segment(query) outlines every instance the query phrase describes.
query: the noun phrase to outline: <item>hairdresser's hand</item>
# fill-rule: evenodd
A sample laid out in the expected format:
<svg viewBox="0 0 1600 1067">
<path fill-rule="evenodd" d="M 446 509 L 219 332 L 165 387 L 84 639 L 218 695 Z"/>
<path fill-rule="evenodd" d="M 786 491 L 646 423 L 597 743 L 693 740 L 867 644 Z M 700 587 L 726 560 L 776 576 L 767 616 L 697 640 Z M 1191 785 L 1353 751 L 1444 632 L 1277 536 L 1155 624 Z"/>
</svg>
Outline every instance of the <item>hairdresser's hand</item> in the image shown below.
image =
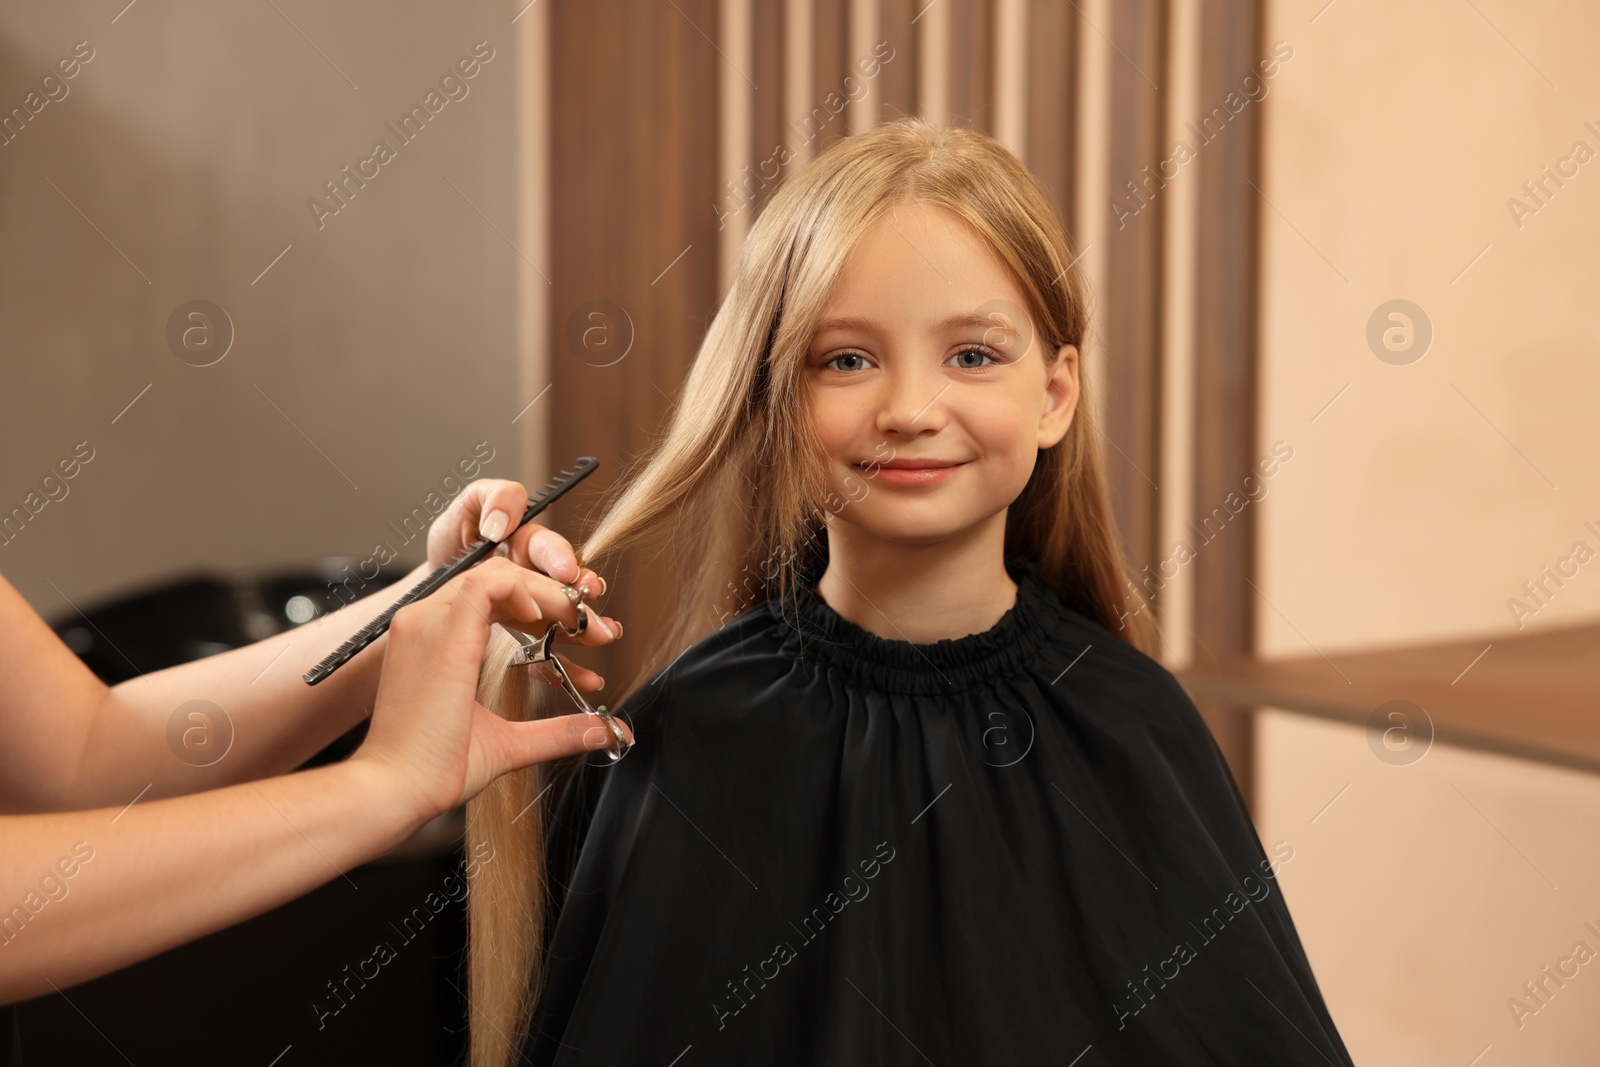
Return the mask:
<svg viewBox="0 0 1600 1067">
<path fill-rule="evenodd" d="M 508 722 L 487 711 L 476 699 L 479 668 L 486 651 L 492 622 L 530 629 L 573 611 L 557 581 L 494 557 L 465 573 L 431 596 L 402 608 L 393 619 L 368 737 L 351 759 L 367 760 L 387 772 L 408 801 L 415 800 L 418 824 L 464 803 L 502 773 L 611 745 L 615 738 L 599 719 L 581 712 L 526 722 Z M 632 732 L 621 725 L 631 745 Z"/>
<path fill-rule="evenodd" d="M 596 601 L 606 593 L 606 583 L 593 570 L 580 566 L 570 541 L 532 520 L 507 537 L 507 533 L 527 508 L 528 494 L 522 484 L 511 480 L 482 479 L 471 482 L 433 523 L 428 533 L 428 565 L 431 570 L 447 563 L 462 550 L 481 538 L 498 541 L 505 539 L 498 552 L 520 566 L 531 568 L 573 587 L 588 584 L 591 592 L 585 602 L 591 613 L 590 635 L 595 634 Z M 598 674 L 562 658 L 575 685 L 584 693 L 600 689 L 604 681 Z M 575 612 L 568 607 L 557 613 L 571 628 L 576 626 Z M 615 619 L 605 618 L 614 634 L 620 628 Z M 587 637 L 578 643 L 606 643 Z"/>
</svg>

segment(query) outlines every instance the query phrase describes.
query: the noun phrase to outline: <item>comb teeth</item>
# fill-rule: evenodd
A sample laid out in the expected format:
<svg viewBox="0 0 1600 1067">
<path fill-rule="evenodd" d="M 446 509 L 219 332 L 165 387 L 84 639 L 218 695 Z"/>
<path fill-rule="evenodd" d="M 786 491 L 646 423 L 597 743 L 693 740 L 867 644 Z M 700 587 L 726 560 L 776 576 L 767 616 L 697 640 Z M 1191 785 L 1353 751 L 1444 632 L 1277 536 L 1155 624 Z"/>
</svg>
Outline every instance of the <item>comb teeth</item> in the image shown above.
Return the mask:
<svg viewBox="0 0 1600 1067">
<path fill-rule="evenodd" d="M 421 580 L 388 608 L 369 622 L 303 676 L 307 685 L 317 685 L 386 631 L 400 608 L 427 595 L 492 552 L 498 543 L 484 538 L 462 550 L 450 561 Z M 532 519 L 564 492 L 598 467 L 598 460 L 591 456 L 578 457 L 573 469 L 562 469 L 530 500 L 518 528 Z"/>
</svg>

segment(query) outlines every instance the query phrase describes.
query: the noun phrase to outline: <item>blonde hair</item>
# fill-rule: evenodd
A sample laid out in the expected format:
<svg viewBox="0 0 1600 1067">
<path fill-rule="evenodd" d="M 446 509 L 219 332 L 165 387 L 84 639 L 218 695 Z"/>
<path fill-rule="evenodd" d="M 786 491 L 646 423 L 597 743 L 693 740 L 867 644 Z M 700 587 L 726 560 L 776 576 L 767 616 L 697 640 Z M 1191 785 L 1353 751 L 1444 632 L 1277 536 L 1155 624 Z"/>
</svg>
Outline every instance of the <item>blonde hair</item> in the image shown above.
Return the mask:
<svg viewBox="0 0 1600 1067">
<path fill-rule="evenodd" d="M 466 827 L 469 855 L 483 841 L 493 845 L 494 862 L 481 866 L 469 884 L 468 913 L 470 936 L 467 973 L 471 1059 L 473 1067 L 489 1064 L 502 1067 L 515 1057 L 520 1034 L 526 1026 L 538 989 L 530 977 L 538 965 L 538 942 L 544 931 L 548 895 L 545 874 L 545 820 L 529 809 L 559 768 L 535 765 L 496 779 L 467 804 Z M 477 699 L 484 707 L 510 721 L 521 722 L 559 712 L 545 682 L 535 680 L 532 667 L 511 667 L 510 660 L 520 646 L 496 626 L 480 674 Z"/>
<path fill-rule="evenodd" d="M 781 185 L 746 237 L 728 294 L 708 327 L 662 440 L 633 462 L 578 555 L 588 564 L 639 544 L 675 551 L 679 611 L 649 650 L 641 669 L 622 691 L 630 692 L 721 623 L 727 588 L 736 591 L 735 610 L 787 593 L 826 558 L 821 511 L 834 498 L 811 422 L 804 370 L 814 330 L 845 260 L 863 232 L 894 205 L 916 201 L 944 208 L 968 222 L 1004 262 L 1027 302 L 1034 338 L 1049 369 L 1065 343 L 1083 347 L 1090 312 L 1062 227 L 1038 183 L 1003 145 L 977 130 L 942 127 L 913 116 L 840 140 Z M 1154 619 L 1129 602 L 1131 586 L 1118 544 L 1095 426 L 1090 380 L 1080 359 L 1078 409 L 1062 442 L 1040 452 L 1033 476 L 1008 510 L 1004 549 L 1007 562 L 1026 562 L 1071 607 L 1153 656 L 1157 638 Z M 538 819 L 511 820 L 537 781 L 559 781 L 571 766 L 551 766 L 483 794 L 468 807 L 469 845 L 484 839 L 515 863 L 492 865 L 499 879 L 514 871 L 522 885 L 479 880 L 470 897 L 472 1067 L 504 1067 L 514 1053 L 538 990 L 544 920 L 542 833 Z M 511 710 L 526 714 L 526 697 L 518 695 Z"/>
</svg>

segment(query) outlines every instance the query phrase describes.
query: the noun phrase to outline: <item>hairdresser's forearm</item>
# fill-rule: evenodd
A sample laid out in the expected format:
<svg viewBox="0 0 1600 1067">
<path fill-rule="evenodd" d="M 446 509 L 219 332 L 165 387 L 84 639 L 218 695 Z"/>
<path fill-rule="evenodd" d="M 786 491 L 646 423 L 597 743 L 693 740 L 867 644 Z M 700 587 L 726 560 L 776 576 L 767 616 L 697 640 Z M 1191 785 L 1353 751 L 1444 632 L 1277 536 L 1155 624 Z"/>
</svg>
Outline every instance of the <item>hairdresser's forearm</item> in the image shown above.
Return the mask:
<svg viewBox="0 0 1600 1067">
<path fill-rule="evenodd" d="M 394 848 L 431 815 L 388 770 L 358 756 L 342 763 L 220 790 L 203 796 L 140 802 L 124 810 L 113 808 L 57 814 L 0 817 L 0 1003 L 11 1002 L 79 983 L 263 912 L 300 895 Z"/>
<path fill-rule="evenodd" d="M 425 575 L 426 566 L 420 566 L 402 580 L 322 618 L 253 645 L 139 677 L 109 689 L 88 734 L 66 806 L 121 805 L 149 784 L 148 798 L 177 795 L 288 772 L 365 718 L 373 702 L 388 635 L 383 636 L 317 686 L 306 686 L 302 674 L 394 602 L 401 592 Z M 194 700 L 204 701 L 225 713 L 227 724 L 215 723 L 216 715 L 201 707 L 198 720 L 180 714 L 178 728 L 168 730 L 177 709 Z"/>
</svg>

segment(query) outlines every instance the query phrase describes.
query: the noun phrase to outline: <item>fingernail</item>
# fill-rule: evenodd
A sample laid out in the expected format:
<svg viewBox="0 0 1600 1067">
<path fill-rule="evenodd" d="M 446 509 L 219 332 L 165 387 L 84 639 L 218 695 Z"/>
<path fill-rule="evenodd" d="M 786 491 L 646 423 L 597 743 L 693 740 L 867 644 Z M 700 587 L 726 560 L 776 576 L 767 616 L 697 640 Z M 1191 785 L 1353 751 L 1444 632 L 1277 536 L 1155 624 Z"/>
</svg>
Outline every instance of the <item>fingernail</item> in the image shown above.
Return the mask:
<svg viewBox="0 0 1600 1067">
<path fill-rule="evenodd" d="M 480 524 L 480 532 L 481 536 L 491 541 L 499 542 L 504 536 L 509 523 L 509 517 L 503 512 L 495 511 L 486 516 Z"/>
<path fill-rule="evenodd" d="M 620 622 L 621 621 L 611 620 L 610 626 L 614 629 L 616 638 L 620 639 L 623 634 L 623 628 Z"/>
<path fill-rule="evenodd" d="M 608 584 L 604 578 L 597 576 L 601 587 L 601 595 L 604 596 L 608 590 Z"/>
</svg>

